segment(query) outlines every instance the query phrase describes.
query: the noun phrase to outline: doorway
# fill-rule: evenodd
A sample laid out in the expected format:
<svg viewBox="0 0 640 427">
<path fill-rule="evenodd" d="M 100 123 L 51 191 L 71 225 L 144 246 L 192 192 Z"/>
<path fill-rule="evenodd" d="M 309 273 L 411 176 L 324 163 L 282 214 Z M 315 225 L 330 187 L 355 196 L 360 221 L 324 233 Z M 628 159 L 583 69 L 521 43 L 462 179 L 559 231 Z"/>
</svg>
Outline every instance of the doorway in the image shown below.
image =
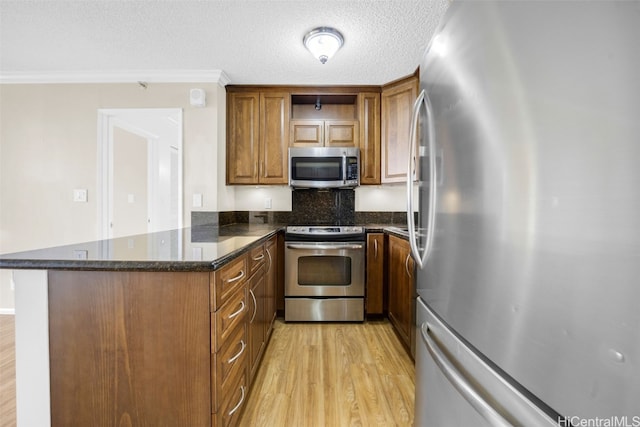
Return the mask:
<svg viewBox="0 0 640 427">
<path fill-rule="evenodd" d="M 99 182 L 98 191 L 99 216 L 101 239 L 110 239 L 125 236 L 180 228 L 182 224 L 182 108 L 155 108 L 153 109 L 98 109 Z"/>
</svg>

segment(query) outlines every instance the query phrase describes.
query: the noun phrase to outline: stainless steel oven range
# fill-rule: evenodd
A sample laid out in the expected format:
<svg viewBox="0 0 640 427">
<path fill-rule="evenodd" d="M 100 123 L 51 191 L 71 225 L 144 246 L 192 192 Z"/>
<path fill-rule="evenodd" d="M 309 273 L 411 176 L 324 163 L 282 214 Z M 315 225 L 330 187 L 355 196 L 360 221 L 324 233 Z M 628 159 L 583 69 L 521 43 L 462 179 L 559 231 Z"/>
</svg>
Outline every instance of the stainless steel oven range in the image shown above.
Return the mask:
<svg viewBox="0 0 640 427">
<path fill-rule="evenodd" d="M 363 227 L 357 226 L 288 226 L 285 235 L 285 321 L 364 321 L 365 264 L 365 232 Z"/>
</svg>

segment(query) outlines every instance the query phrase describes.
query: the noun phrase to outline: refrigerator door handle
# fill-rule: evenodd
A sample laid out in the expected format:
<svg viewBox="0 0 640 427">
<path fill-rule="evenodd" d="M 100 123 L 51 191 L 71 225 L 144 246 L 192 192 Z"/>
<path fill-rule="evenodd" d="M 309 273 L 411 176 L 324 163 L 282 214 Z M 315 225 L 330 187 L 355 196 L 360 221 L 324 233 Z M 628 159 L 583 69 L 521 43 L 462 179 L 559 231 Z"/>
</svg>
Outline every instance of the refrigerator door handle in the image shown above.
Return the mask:
<svg viewBox="0 0 640 427">
<path fill-rule="evenodd" d="M 418 95 L 413 107 L 412 120 L 410 130 L 410 140 L 409 155 L 407 175 L 407 219 L 409 239 L 412 254 L 420 269 L 424 268 L 433 244 L 434 225 L 435 221 L 436 187 L 437 180 L 436 169 L 436 158 L 435 135 L 433 124 L 432 109 L 428 95 L 424 89 Z M 426 231 L 426 239 L 424 251 L 421 255 L 416 239 L 414 208 L 413 177 L 419 178 L 417 171 L 416 150 L 416 140 L 419 135 L 417 131 L 420 110 L 424 104 L 427 115 L 427 131 L 429 162 L 429 194 Z"/>
<path fill-rule="evenodd" d="M 452 361 L 447 357 L 436 342 L 430 335 L 430 327 L 426 321 L 421 327 L 421 332 L 422 338 L 426 345 L 428 350 L 436 364 L 445 376 L 458 391 L 491 426 L 500 427 L 509 427 L 514 425 L 507 420 L 486 400 L 481 395 L 475 388 L 456 367 Z"/>
</svg>

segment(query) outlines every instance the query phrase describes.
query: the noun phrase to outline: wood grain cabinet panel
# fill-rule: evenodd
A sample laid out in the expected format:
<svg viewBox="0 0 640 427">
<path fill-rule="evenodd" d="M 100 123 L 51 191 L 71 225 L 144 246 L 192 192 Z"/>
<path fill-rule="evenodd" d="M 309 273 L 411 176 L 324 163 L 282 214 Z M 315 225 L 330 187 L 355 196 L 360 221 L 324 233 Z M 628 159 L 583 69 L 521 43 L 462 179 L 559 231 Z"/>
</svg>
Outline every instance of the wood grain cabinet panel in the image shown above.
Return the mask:
<svg viewBox="0 0 640 427">
<path fill-rule="evenodd" d="M 406 181 L 409 153 L 409 138 L 411 117 L 414 103 L 417 97 L 418 85 L 418 79 L 415 75 L 384 87 L 381 96 L 381 121 L 382 175 L 381 179 L 382 183 Z"/>
<path fill-rule="evenodd" d="M 260 94 L 260 122 L 259 155 L 259 171 L 258 184 L 288 184 L 288 155 L 290 111 L 290 96 L 288 92 L 266 92 Z"/>
<path fill-rule="evenodd" d="M 209 273 L 64 271 L 50 271 L 48 279 L 51 411 L 51 426 L 153 425 L 158 426 L 203 426 L 211 423 L 210 380 L 211 376 L 210 341 Z"/>
<path fill-rule="evenodd" d="M 242 413 L 243 406 L 248 396 L 248 391 L 247 370 L 238 370 L 236 378 L 231 379 L 229 388 L 223 392 L 223 401 L 217 413 L 213 414 L 211 426 L 215 427 L 227 427 L 239 425 L 240 417 Z"/>
<path fill-rule="evenodd" d="M 394 328 L 408 349 L 411 349 L 411 339 L 413 315 L 412 311 L 413 303 L 413 294 L 415 275 L 414 263 L 409 244 L 406 240 L 390 235 L 388 242 L 389 246 L 388 251 L 389 256 L 388 279 L 388 316 Z"/>
<path fill-rule="evenodd" d="M 245 321 L 238 324 L 225 341 L 219 352 L 213 354 L 212 368 L 212 409 L 214 413 L 219 412 L 226 395 L 237 388 L 238 384 L 234 383 L 233 379 L 238 377 L 238 371 L 246 371 L 248 349 L 246 329 L 247 325 Z"/>
<path fill-rule="evenodd" d="M 237 325 L 245 321 L 245 314 L 249 312 L 249 302 L 247 299 L 246 290 L 244 285 L 237 290 L 221 308 L 211 315 L 211 326 L 212 336 L 211 338 L 212 352 L 218 352 L 222 346 L 227 340 L 229 336 Z"/>
<path fill-rule="evenodd" d="M 271 334 L 276 316 L 276 299 L 278 275 L 278 266 L 279 258 L 278 254 L 277 235 L 268 240 L 265 246 L 265 251 L 267 255 L 265 274 L 266 285 L 265 290 L 265 339 L 267 342 Z"/>
<path fill-rule="evenodd" d="M 227 157 L 226 168 L 227 184 L 254 184 L 258 182 L 258 171 L 260 149 L 259 145 L 260 117 L 260 94 L 256 92 L 228 93 L 227 104 L 227 145 L 226 149 Z"/>
<path fill-rule="evenodd" d="M 339 147 L 357 147 L 359 143 L 359 128 L 357 120 L 291 120 L 291 146 L 300 147 L 320 147 L 324 146 Z"/>
<path fill-rule="evenodd" d="M 249 276 L 252 276 L 260 267 L 264 265 L 266 261 L 265 247 L 264 243 L 255 247 L 249 251 L 249 255 L 248 259 L 249 265 Z"/>
<path fill-rule="evenodd" d="M 328 120 L 324 122 L 325 130 L 325 146 L 338 147 L 359 147 L 359 128 L 357 120 Z"/>
<path fill-rule="evenodd" d="M 367 315 L 382 315 L 384 311 L 383 303 L 384 299 L 383 293 L 384 275 L 384 262 L 385 256 L 384 233 L 368 233 L 367 238 L 366 279 L 366 311 Z"/>
<path fill-rule="evenodd" d="M 218 270 L 214 271 L 212 275 L 211 290 L 211 312 L 217 311 L 238 289 L 242 287 L 249 276 L 249 262 L 246 254 L 236 258 Z"/>
<path fill-rule="evenodd" d="M 290 109 L 290 96 L 288 92 L 237 91 L 227 93 L 227 153 L 226 172 L 227 184 L 286 184 L 288 180 L 288 158 Z"/>
<path fill-rule="evenodd" d="M 381 183 L 380 171 L 381 169 L 381 149 L 380 126 L 380 93 L 374 92 L 363 92 L 358 95 L 360 135 L 359 140 L 361 168 L 361 185 L 371 184 L 376 185 Z"/>
<path fill-rule="evenodd" d="M 266 292 L 265 285 L 265 276 L 263 270 L 260 270 L 252 276 L 248 283 L 249 301 L 248 324 L 249 346 L 249 372 L 248 383 L 251 384 L 257 370 L 265 345 L 265 296 Z"/>
<path fill-rule="evenodd" d="M 290 145 L 294 147 L 320 147 L 324 145 L 324 121 L 320 120 L 292 120 L 290 126 Z"/>
</svg>

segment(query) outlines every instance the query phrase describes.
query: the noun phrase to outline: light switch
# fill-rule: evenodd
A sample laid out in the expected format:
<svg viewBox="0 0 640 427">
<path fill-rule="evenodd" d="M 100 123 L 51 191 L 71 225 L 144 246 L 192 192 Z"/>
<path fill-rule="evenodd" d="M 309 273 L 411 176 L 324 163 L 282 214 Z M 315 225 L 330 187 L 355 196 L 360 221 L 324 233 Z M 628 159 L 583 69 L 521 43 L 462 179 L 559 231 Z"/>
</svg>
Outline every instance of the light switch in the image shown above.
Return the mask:
<svg viewBox="0 0 640 427">
<path fill-rule="evenodd" d="M 128 199 L 128 203 L 135 203 L 135 198 L 134 194 L 128 194 L 127 199 Z"/>
<path fill-rule="evenodd" d="M 87 190 L 85 189 L 74 189 L 73 192 L 73 201 L 76 202 L 87 202 L 88 197 L 87 196 Z"/>
<path fill-rule="evenodd" d="M 200 193 L 196 193 L 194 194 L 193 195 L 193 207 L 202 207 L 203 199 L 202 194 Z"/>
<path fill-rule="evenodd" d="M 264 203 L 264 208 L 267 209 L 271 209 L 272 207 L 272 199 L 270 198 L 265 198 Z"/>
</svg>

